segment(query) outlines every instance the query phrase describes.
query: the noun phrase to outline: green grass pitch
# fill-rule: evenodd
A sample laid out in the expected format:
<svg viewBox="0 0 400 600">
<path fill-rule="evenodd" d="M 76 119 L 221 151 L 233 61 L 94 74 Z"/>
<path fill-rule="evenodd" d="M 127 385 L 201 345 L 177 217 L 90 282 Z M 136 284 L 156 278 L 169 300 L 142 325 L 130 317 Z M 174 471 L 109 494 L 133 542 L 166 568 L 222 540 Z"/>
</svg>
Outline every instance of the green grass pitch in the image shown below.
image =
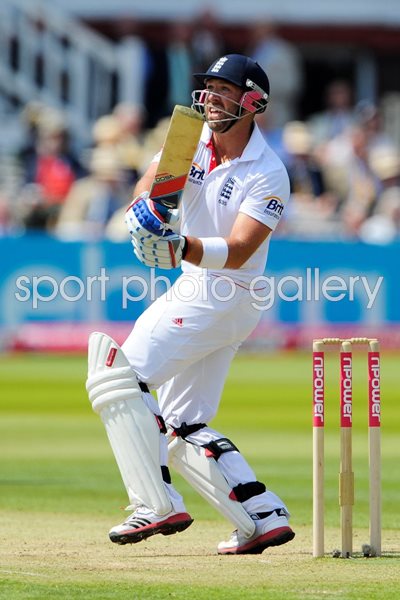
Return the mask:
<svg viewBox="0 0 400 600">
<path fill-rule="evenodd" d="M 173 478 L 196 522 L 185 532 L 171 537 L 156 536 L 133 546 L 118 547 L 108 542 L 108 528 L 124 519 L 123 506 L 128 502 L 101 421 L 91 409 L 85 393 L 86 358 L 82 356 L 5 355 L 0 357 L 0 599 L 127 599 L 131 600 L 174 599 L 308 599 L 396 599 L 400 597 L 400 410 L 399 406 L 400 354 L 382 354 L 382 436 L 383 558 L 331 559 L 330 552 L 340 546 L 339 513 L 337 497 L 339 452 L 338 357 L 334 354 L 327 356 L 326 515 L 326 558 L 316 560 L 311 557 L 312 480 L 311 353 L 243 354 L 235 358 L 223 395 L 220 412 L 212 425 L 233 441 L 246 456 L 260 478 L 285 500 L 292 514 L 291 524 L 296 532 L 295 541 L 257 556 L 216 556 L 216 544 L 230 534 L 232 526 L 202 500 L 178 475 Z M 354 467 L 356 479 L 356 503 L 354 509 L 354 548 L 357 552 L 368 539 L 367 382 L 366 354 L 356 352 L 354 370 Z"/>
</svg>

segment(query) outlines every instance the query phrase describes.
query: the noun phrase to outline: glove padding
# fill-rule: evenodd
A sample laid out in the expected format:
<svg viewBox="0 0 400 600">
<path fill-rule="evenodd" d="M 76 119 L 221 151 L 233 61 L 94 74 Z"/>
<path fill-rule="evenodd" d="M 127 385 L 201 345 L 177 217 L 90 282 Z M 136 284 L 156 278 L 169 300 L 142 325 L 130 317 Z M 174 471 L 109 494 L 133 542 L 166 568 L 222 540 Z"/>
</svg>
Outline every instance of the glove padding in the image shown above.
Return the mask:
<svg viewBox="0 0 400 600">
<path fill-rule="evenodd" d="M 134 249 L 134 253 L 139 260 L 148 267 L 157 267 L 163 269 L 172 269 L 180 266 L 186 244 L 186 238 L 169 230 L 161 237 L 152 236 L 151 238 L 138 238 L 135 234 L 132 238 L 132 242 Z"/>
<path fill-rule="evenodd" d="M 174 219 L 176 219 L 175 211 L 172 211 L 160 204 L 153 201 L 149 196 L 149 192 L 144 192 L 136 197 L 133 202 L 127 210 L 125 216 L 125 221 L 132 237 L 142 241 L 156 239 L 170 232 L 170 227 Z"/>
</svg>

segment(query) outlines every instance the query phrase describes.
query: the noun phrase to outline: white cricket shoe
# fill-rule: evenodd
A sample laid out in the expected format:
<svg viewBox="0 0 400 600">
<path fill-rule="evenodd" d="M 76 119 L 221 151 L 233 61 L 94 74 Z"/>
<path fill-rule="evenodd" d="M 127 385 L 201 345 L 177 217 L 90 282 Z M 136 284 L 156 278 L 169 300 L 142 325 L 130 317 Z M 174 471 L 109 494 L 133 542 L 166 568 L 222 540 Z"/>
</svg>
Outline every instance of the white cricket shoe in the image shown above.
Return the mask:
<svg viewBox="0 0 400 600">
<path fill-rule="evenodd" d="M 230 540 L 218 543 L 218 554 L 261 554 L 266 547 L 282 545 L 292 540 L 296 536 L 290 527 L 288 522 L 287 513 L 284 509 L 278 509 L 265 513 L 259 513 L 251 515 L 255 521 L 256 527 L 255 533 L 248 539 L 240 531 L 236 530 L 232 533 Z"/>
<path fill-rule="evenodd" d="M 193 520 L 189 514 L 185 512 L 178 512 L 172 511 L 167 514 L 162 516 L 158 515 L 146 507 L 140 506 L 121 524 L 116 526 L 110 530 L 109 535 L 111 541 L 118 544 L 137 543 L 155 534 L 171 535 L 184 530 L 190 526 Z"/>
</svg>

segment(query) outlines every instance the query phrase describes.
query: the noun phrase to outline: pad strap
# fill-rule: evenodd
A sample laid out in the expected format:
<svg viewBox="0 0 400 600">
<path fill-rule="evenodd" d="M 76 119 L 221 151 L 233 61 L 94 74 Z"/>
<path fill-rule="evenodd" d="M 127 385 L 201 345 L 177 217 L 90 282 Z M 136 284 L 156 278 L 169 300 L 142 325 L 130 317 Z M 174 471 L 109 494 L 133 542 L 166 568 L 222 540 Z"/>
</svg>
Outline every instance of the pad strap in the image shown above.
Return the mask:
<svg viewBox="0 0 400 600">
<path fill-rule="evenodd" d="M 188 425 L 185 421 L 178 427 L 173 427 L 174 433 L 174 435 L 183 438 L 181 439 L 186 439 L 186 437 L 190 435 L 207 426 L 205 423 L 201 423 Z"/>
<path fill-rule="evenodd" d="M 167 428 L 164 420 L 162 416 L 160 415 L 154 415 L 160 431 L 160 433 L 165 434 L 167 433 Z"/>
<path fill-rule="evenodd" d="M 252 516 L 253 520 L 257 520 L 259 519 L 261 520 L 268 517 L 274 513 L 278 516 L 288 516 L 288 513 L 283 508 L 279 508 L 267 512 L 253 513 L 252 512 Z"/>
<path fill-rule="evenodd" d="M 211 457 L 218 460 L 222 454 L 226 452 L 237 451 L 239 452 L 238 448 L 227 438 L 220 438 L 220 439 L 212 441 L 206 444 L 201 445 L 205 448 L 205 453 L 207 457 Z"/>
<path fill-rule="evenodd" d="M 146 383 L 142 382 L 143 381 L 138 380 L 138 384 L 142 392 L 146 393 L 150 393 L 150 391 Z"/>
<path fill-rule="evenodd" d="M 160 431 L 160 433 L 165 434 L 167 433 L 167 430 L 165 422 L 162 416 L 157 414 L 154 414 L 156 421 Z M 150 391 L 146 383 L 142 382 L 143 381 L 138 380 L 138 384 L 140 389 L 143 393 L 150 393 Z"/>
<path fill-rule="evenodd" d="M 162 465 L 161 468 L 162 478 L 165 483 L 170 484 L 171 484 L 171 477 L 169 469 L 167 466 Z"/>
<path fill-rule="evenodd" d="M 233 488 L 231 493 L 228 495 L 231 499 L 242 503 L 247 500 L 254 496 L 264 493 L 266 490 L 266 486 L 262 483 L 258 481 L 254 481 L 243 484 L 239 484 Z"/>
</svg>

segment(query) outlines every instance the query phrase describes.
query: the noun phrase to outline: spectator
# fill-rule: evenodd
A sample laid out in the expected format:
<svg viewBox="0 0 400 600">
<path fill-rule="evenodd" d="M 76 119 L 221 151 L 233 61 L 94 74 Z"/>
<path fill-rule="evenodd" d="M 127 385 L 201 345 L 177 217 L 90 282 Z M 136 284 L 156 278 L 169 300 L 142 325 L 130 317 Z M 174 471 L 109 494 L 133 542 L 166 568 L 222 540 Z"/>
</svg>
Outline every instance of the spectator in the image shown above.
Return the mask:
<svg viewBox="0 0 400 600">
<path fill-rule="evenodd" d="M 369 158 L 368 137 L 366 132 L 363 128 L 357 127 L 353 127 L 350 138 L 351 144 L 351 152 L 343 161 L 337 174 L 340 178 L 343 185 L 344 199 L 342 210 L 343 223 L 345 232 L 351 236 L 359 234 L 359 229 L 364 221 L 372 214 L 381 186 L 379 179 L 371 168 Z"/>
<path fill-rule="evenodd" d="M 400 158 L 399 151 L 391 146 L 380 146 L 371 151 L 369 157 L 369 162 L 372 170 L 379 179 L 381 187 L 372 215 L 366 219 L 360 228 L 360 238 L 369 243 L 384 244 L 392 241 L 400 234 Z"/>
<path fill-rule="evenodd" d="M 147 131 L 144 137 L 141 149 L 141 162 L 139 166 L 139 173 L 142 175 L 153 158 L 160 150 L 164 142 L 170 121 L 170 117 L 165 117 L 159 121 L 155 127 Z M 126 206 L 122 206 L 112 217 L 107 225 L 105 232 L 106 237 L 115 241 L 121 241 L 129 239 L 129 235 L 127 231 L 124 218 L 126 210 Z"/>
<path fill-rule="evenodd" d="M 355 120 L 364 131 L 367 137 L 367 140 L 369 152 L 382 147 L 384 148 L 395 147 L 395 141 L 384 131 L 382 115 L 379 107 L 367 101 L 360 101 L 355 108 Z"/>
<path fill-rule="evenodd" d="M 313 155 L 312 138 L 309 129 L 305 123 L 298 121 L 291 121 L 284 126 L 282 139 L 286 154 L 286 165 L 291 185 L 291 200 L 288 207 L 288 212 L 283 222 L 282 231 L 304 235 L 319 235 L 337 230 L 337 217 L 336 212 L 338 201 L 336 196 L 328 191 L 324 178 L 323 173 Z"/>
<path fill-rule="evenodd" d="M 205 9 L 198 17 L 194 26 L 191 43 L 193 58 L 193 72 L 204 72 L 217 56 L 222 56 L 225 50 L 221 35 L 221 29 L 213 13 L 210 9 Z"/>
<path fill-rule="evenodd" d="M 143 174 L 148 164 L 163 145 L 168 129 L 170 121 L 170 116 L 166 116 L 158 121 L 155 127 L 148 130 L 143 141 L 142 158 L 140 170 Z"/>
<path fill-rule="evenodd" d="M 116 118 L 120 126 L 121 135 L 121 139 L 127 138 L 135 138 L 136 140 L 140 140 L 143 134 L 143 130 L 145 118 L 145 109 L 142 105 L 138 105 L 130 103 L 120 103 L 114 107 L 113 114 Z"/>
<path fill-rule="evenodd" d="M 145 111 L 142 106 L 125 103 L 121 103 L 114 108 L 113 115 L 117 120 L 119 125 L 119 133 L 116 144 L 118 154 L 129 181 L 131 185 L 135 185 L 139 175 L 143 152 L 142 148 L 144 132 L 143 129 L 145 117 Z"/>
<path fill-rule="evenodd" d="M 360 171 L 361 165 L 364 165 L 364 171 L 369 172 L 372 177 L 374 176 L 370 169 L 368 159 L 369 149 L 369 136 L 365 129 L 360 125 L 354 125 L 325 144 L 322 151 L 321 146 L 315 149 L 316 156 L 323 170 L 328 187 L 334 191 L 344 200 L 348 196 L 351 179 L 351 169 L 354 168 L 356 172 Z"/>
<path fill-rule="evenodd" d="M 312 139 L 308 128 L 306 124 L 300 121 L 293 121 L 286 124 L 283 130 L 283 143 L 287 153 L 286 164 L 291 182 L 291 190 L 292 194 L 299 194 L 311 196 L 313 198 L 320 196 L 325 191 L 325 187 L 322 173 L 312 154 Z"/>
<path fill-rule="evenodd" d="M 259 63 L 268 75 L 271 87 L 271 94 L 268 109 L 264 114 L 267 120 L 260 122 L 265 131 L 281 129 L 285 123 L 296 118 L 297 114 L 297 100 L 303 84 L 303 73 L 300 54 L 297 48 L 279 36 L 276 27 L 273 23 L 269 22 L 253 26 L 250 33 L 250 45 L 248 51 L 249 56 Z"/>
<path fill-rule="evenodd" d="M 102 146 L 95 148 L 92 153 L 90 164 L 90 175 L 74 183 L 67 197 L 59 217 L 57 225 L 57 234 L 61 237 L 69 239 L 95 238 L 103 236 L 108 223 L 115 212 L 123 206 L 128 204 L 130 188 L 123 175 L 122 166 L 115 148 Z"/>
<path fill-rule="evenodd" d="M 353 108 L 352 91 L 350 86 L 345 80 L 334 80 L 328 86 L 325 92 L 325 108 L 322 112 L 311 115 L 308 122 L 314 142 L 317 146 L 321 145 L 346 132 L 352 125 L 355 121 Z"/>
<path fill-rule="evenodd" d="M 187 23 L 177 22 L 170 26 L 167 48 L 168 82 L 168 91 L 167 108 L 168 112 L 172 112 L 174 106 L 178 104 L 190 107 L 191 101 L 193 62 L 191 47 L 191 28 Z"/>
<path fill-rule="evenodd" d="M 394 241 L 400 234 L 400 188 L 397 190 L 391 190 L 384 193 L 380 199 L 379 207 L 373 215 L 363 221 L 359 228 L 359 236 L 361 240 L 367 243 L 381 245 L 388 244 Z"/>
<path fill-rule="evenodd" d="M 319 162 L 326 168 L 326 178 L 329 185 L 343 196 L 347 194 L 348 177 L 343 178 L 343 170 L 347 171 L 349 165 L 354 159 L 354 143 L 357 147 L 357 140 L 362 141 L 364 159 L 368 164 L 368 154 L 378 148 L 396 147 L 393 140 L 383 129 L 381 115 L 378 108 L 369 102 L 363 101 L 358 103 L 353 112 L 352 122 L 337 135 L 316 148 Z M 314 136 L 317 144 L 319 139 Z"/>
<path fill-rule="evenodd" d="M 148 62 L 146 83 L 145 96 L 145 104 L 147 112 L 146 128 L 151 129 L 156 125 L 158 121 L 169 114 L 168 104 L 169 84 L 169 70 L 167 53 L 166 49 L 168 42 L 167 27 L 163 27 L 159 34 L 149 41 L 148 48 Z"/>
<path fill-rule="evenodd" d="M 369 163 L 372 170 L 381 182 L 382 192 L 390 188 L 398 188 L 400 184 L 400 154 L 398 149 L 391 145 L 387 146 L 381 145 L 383 146 L 373 147 L 369 152 Z"/>
<path fill-rule="evenodd" d="M 108 114 L 100 117 L 94 124 L 92 131 L 92 135 L 95 146 L 116 146 L 120 139 L 121 133 L 121 125 L 120 121 L 115 114 Z"/>
<path fill-rule="evenodd" d="M 57 219 L 61 207 L 74 181 L 78 178 L 83 176 L 84 171 L 81 165 L 69 147 L 67 126 L 63 115 L 51 109 L 47 109 L 40 114 L 37 126 L 37 136 L 33 140 L 32 149 L 22 154 L 22 165 L 25 175 L 25 184 L 35 187 L 34 195 L 36 199 L 30 206 L 25 216 L 25 226 L 29 229 L 52 229 Z M 21 199 L 27 198 L 23 189 L 22 190 Z"/>
<path fill-rule="evenodd" d="M 39 122 L 42 116 L 45 114 L 46 108 L 43 104 L 37 101 L 31 101 L 26 104 L 21 113 L 20 116 L 25 132 L 25 139 L 18 153 L 18 158 L 25 171 L 33 156 L 36 156 L 38 137 Z"/>
</svg>

